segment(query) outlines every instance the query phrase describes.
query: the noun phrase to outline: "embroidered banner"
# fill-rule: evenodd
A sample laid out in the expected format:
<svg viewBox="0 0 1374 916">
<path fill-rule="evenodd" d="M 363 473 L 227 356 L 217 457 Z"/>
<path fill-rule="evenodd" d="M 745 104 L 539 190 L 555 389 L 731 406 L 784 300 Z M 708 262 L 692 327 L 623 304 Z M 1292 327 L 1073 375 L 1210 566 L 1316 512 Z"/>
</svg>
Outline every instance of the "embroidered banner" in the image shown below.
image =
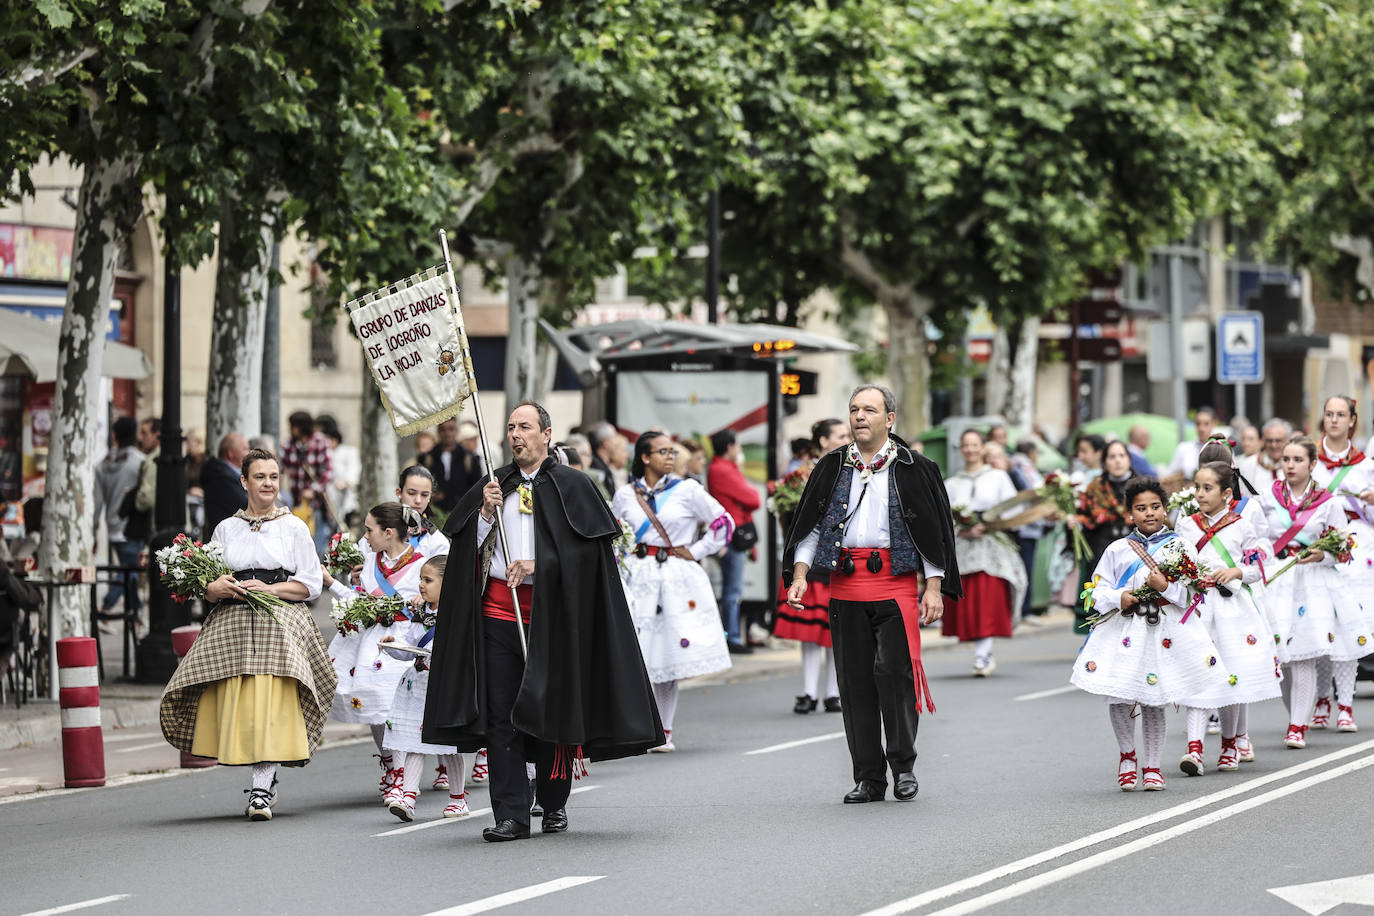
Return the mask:
<svg viewBox="0 0 1374 916">
<path fill-rule="evenodd" d="M 347 303 L 347 307 L 384 405 L 398 436 L 410 435 L 459 414 L 463 401 L 471 394 L 473 373 L 468 343 L 458 302 L 451 294 L 444 269 L 434 267 Z"/>
</svg>

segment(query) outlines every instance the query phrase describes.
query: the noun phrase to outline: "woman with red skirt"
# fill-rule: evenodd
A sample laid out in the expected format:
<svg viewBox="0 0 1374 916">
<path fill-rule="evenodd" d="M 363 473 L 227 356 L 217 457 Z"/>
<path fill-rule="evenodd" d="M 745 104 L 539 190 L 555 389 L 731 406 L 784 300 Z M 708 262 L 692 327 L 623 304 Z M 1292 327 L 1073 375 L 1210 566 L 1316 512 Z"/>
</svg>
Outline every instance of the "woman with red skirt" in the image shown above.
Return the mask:
<svg viewBox="0 0 1374 916">
<path fill-rule="evenodd" d="M 973 676 L 986 677 L 994 671 L 993 639 L 1011 637 L 1015 611 L 1021 607 L 1027 584 L 1027 576 L 1018 551 L 1006 534 L 989 532 L 981 519 L 981 513 L 1017 495 L 1015 487 L 1007 473 L 985 464 L 985 440 L 980 432 L 970 428 L 961 436 L 960 447 L 965 469 L 944 481 L 955 520 L 956 549 L 963 586 L 963 597 L 957 600 L 946 597 L 942 635 L 955 636 L 962 642 L 975 642 Z"/>
</svg>

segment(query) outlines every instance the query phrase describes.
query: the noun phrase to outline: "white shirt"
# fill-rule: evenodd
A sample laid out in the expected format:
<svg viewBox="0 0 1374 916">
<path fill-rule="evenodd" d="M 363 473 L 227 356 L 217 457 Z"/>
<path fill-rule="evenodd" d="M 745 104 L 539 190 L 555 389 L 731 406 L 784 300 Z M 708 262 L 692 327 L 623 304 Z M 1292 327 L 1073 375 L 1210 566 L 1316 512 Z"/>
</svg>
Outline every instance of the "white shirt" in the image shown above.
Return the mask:
<svg viewBox="0 0 1374 916">
<path fill-rule="evenodd" d="M 695 480 L 684 478 L 669 490 L 655 496 L 655 514 L 674 546 L 687 547 L 695 560 L 718 553 L 728 542 L 733 526 L 724 508 Z M 647 520 L 647 514 L 640 508 L 632 482 L 616 490 L 612 503 L 612 511 L 617 518 L 626 521 L 637 533 Z M 667 547 L 651 523 L 637 542 L 651 546 Z M 698 538 L 698 528 L 706 526 L 704 534 Z"/>
<path fill-rule="evenodd" d="M 1014 485 L 1006 472 L 986 466 L 975 473 L 961 472 L 944 481 L 951 507 L 960 506 L 974 512 L 982 512 L 1018 495 Z"/>
<path fill-rule="evenodd" d="M 1169 474 L 1182 473 L 1186 479 L 1191 480 L 1199 466 L 1199 455 L 1204 443 L 1194 440 L 1180 442 L 1174 452 L 1167 470 Z"/>
<path fill-rule="evenodd" d="M 1261 463 L 1261 456 L 1265 454 L 1261 452 L 1253 456 L 1240 458 L 1237 462 L 1237 468 L 1240 474 L 1253 485 L 1258 492 L 1262 495 L 1272 489 L 1273 484 L 1282 478 L 1282 469 L 1277 466 L 1271 470 Z"/>
<path fill-rule="evenodd" d="M 864 484 L 859 473 L 852 474 L 849 497 L 845 504 L 853 514 L 844 531 L 840 544 L 844 548 L 888 549 L 891 545 L 890 539 L 888 499 L 889 489 L 889 473 L 894 462 L 889 462 L 873 474 L 864 493 Z M 819 543 L 819 524 L 798 544 L 794 562 L 812 566 Z M 933 563 L 921 552 L 921 558 L 926 578 L 944 578 L 944 568 Z"/>
<path fill-rule="evenodd" d="M 291 573 L 289 579 L 305 585 L 308 590 L 307 601 L 313 600 L 320 595 L 323 579 L 319 561 L 308 527 L 299 517 L 288 514 L 263 524 L 258 532 L 253 532 L 247 522 L 236 517 L 227 518 L 217 525 L 211 539 L 223 548 L 224 562 L 231 571 L 250 569 L 270 570 L 279 568 Z"/>
<path fill-rule="evenodd" d="M 533 515 L 519 512 L 518 488 L 505 498 L 502 508 L 502 516 L 508 544 L 516 560 L 535 560 L 535 537 L 533 527 Z M 489 571 L 491 577 L 505 581 L 508 563 L 498 535 Z M 478 552 L 494 525 L 494 520 L 487 521 L 479 511 L 477 535 Z M 534 585 L 534 575 L 532 571 L 521 584 Z M 532 481 L 534 477 L 520 470 L 523 481 Z"/>
</svg>

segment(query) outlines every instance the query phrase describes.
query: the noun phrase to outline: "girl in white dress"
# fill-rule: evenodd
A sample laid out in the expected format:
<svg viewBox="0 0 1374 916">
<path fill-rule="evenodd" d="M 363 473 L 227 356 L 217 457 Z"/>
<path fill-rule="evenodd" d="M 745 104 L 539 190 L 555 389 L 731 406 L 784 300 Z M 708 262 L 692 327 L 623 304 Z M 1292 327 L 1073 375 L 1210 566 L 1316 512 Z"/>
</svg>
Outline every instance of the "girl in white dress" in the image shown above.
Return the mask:
<svg viewBox="0 0 1374 916">
<path fill-rule="evenodd" d="M 1352 563 L 1340 569 L 1348 594 L 1353 594 L 1360 605 L 1368 626 L 1374 623 L 1374 531 L 1369 504 L 1374 501 L 1374 462 L 1350 442 L 1357 420 L 1355 400 L 1345 396 L 1331 396 L 1324 404 L 1323 432 L 1312 474 L 1316 484 L 1332 493 L 1345 515 L 1347 528 L 1356 539 Z M 1339 731 L 1357 731 L 1353 716 L 1353 697 L 1358 663 L 1352 660 L 1336 661 L 1324 656 L 1317 661 L 1317 699 L 1311 722 L 1313 728 L 1323 729 L 1328 726 L 1332 708 L 1333 676 L 1336 687 Z"/>
<path fill-rule="evenodd" d="M 1202 463 L 1194 479 L 1199 513 L 1180 517 L 1175 531 L 1195 552 L 1200 562 L 1213 571 L 1208 579 L 1218 587 L 1207 589 L 1205 601 L 1199 610 L 1207 630 L 1218 651 L 1227 681 L 1221 689 L 1191 696 L 1186 702 L 1188 750 L 1179 766 L 1188 775 L 1204 774 L 1203 745 L 1209 711 L 1220 710 L 1222 748 L 1216 769 L 1230 772 L 1240 768 L 1237 744 L 1240 711 L 1246 704 L 1280 696 L 1282 678 L 1271 625 L 1249 592 L 1249 586 L 1261 578 L 1259 563 L 1245 563 L 1246 554 L 1253 556 L 1266 547 L 1250 525 L 1233 509 L 1234 471 L 1227 462 Z"/>
<path fill-rule="evenodd" d="M 381 638 L 397 634 L 406 622 L 404 613 L 389 625 L 374 624 L 363 631 L 336 635 L 328 649 L 338 680 L 330 716 L 338 721 L 370 724 L 383 774 L 378 788 L 383 795 L 398 783 L 392 755 L 383 749 L 382 738 L 397 684 L 409 666 L 378 648 Z M 408 542 L 407 531 L 419 521 L 417 512 L 395 501 L 374 506 L 365 519 L 365 538 L 371 549 L 367 554 L 357 591 L 379 596 L 399 596 L 407 602 L 418 594 L 419 577 L 424 555 Z M 323 571 L 330 592 L 340 601 L 349 602 L 357 593 Z"/>
<path fill-rule="evenodd" d="M 1336 558 L 1317 549 L 1302 557 L 1302 552 L 1329 527 L 1344 530 L 1347 521 L 1339 501 L 1327 490 L 1316 485 L 1311 475 L 1317 456 L 1317 445 L 1307 436 L 1295 435 L 1284 449 L 1282 463 L 1286 480 L 1275 484 L 1265 503 L 1276 564 L 1298 557 L 1296 566 L 1267 584 L 1266 599 L 1278 625 L 1288 657 L 1288 703 L 1290 724 L 1284 742 L 1291 749 L 1305 748 L 1305 737 L 1316 696 L 1317 660 L 1325 655 L 1335 661 L 1353 661 L 1374 650 L 1374 640 L 1358 602 L 1345 592 L 1348 584 L 1336 567 Z"/>
<path fill-rule="evenodd" d="M 611 511 L 634 530 L 637 544 L 620 567 L 626 594 L 667 740 L 657 751 L 673 751 L 672 726 L 677 703 L 679 680 L 729 669 L 731 665 L 721 619 L 711 583 L 700 561 L 726 547 L 733 533 L 733 524 L 723 507 L 696 481 L 671 474 L 676 452 L 666 434 L 644 433 L 635 444 L 631 481 L 615 492 Z M 646 505 L 658 520 L 655 526 Z"/>
<path fill-rule="evenodd" d="M 385 800 L 392 814 L 405 821 L 413 820 L 426 753 L 438 756 L 444 768 L 457 783 L 457 792 L 449 788 L 450 800 L 443 812 L 443 817 L 461 817 L 468 814 L 466 795 L 463 789 L 463 760 L 455 747 L 434 745 L 423 742 L 421 733 L 429 676 L 428 657 L 388 646 L 395 643 L 425 648 L 432 639 L 447 557 L 440 555 L 426 560 L 421 568 L 417 597 L 412 603 L 414 612 L 396 634 L 383 637 L 379 646 L 389 654 L 412 664 L 396 687 L 383 741 L 383 750 L 401 758 L 397 769 L 399 784 L 386 795 Z"/>
<path fill-rule="evenodd" d="M 1200 617 L 1195 613 L 1184 620 L 1185 609 L 1190 605 L 1189 590 L 1183 582 L 1169 583 L 1154 565 L 1154 557 L 1187 546 L 1168 528 L 1165 491 L 1156 479 L 1145 477 L 1132 480 L 1125 492 L 1134 530 L 1109 546 L 1097 565 L 1088 596 L 1096 613 L 1105 617 L 1092 631 L 1079 652 L 1070 681 L 1080 689 L 1106 697 L 1120 752 L 1118 784 L 1122 791 L 1133 791 L 1141 781 L 1146 791 L 1164 790 L 1165 784 L 1160 767 L 1166 731 L 1165 705 L 1185 702 L 1189 697 L 1220 692 L 1229 686 L 1217 652 Z M 1132 709 L 1139 704 L 1144 750 L 1143 766 L 1138 773 Z M 1142 586 L 1149 586 L 1162 595 L 1164 603 L 1143 605 L 1131 592 Z"/>
</svg>

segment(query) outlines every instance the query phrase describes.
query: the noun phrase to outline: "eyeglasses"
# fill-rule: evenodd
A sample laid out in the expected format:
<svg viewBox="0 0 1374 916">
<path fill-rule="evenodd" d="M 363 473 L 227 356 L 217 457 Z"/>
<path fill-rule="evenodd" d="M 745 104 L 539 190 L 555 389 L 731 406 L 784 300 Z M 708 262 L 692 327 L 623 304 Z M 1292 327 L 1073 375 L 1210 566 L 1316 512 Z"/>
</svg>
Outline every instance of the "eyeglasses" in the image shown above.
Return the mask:
<svg viewBox="0 0 1374 916">
<path fill-rule="evenodd" d="M 651 453 L 659 456 L 666 457 L 675 454 L 675 449 L 669 447 L 651 450 Z"/>
</svg>

